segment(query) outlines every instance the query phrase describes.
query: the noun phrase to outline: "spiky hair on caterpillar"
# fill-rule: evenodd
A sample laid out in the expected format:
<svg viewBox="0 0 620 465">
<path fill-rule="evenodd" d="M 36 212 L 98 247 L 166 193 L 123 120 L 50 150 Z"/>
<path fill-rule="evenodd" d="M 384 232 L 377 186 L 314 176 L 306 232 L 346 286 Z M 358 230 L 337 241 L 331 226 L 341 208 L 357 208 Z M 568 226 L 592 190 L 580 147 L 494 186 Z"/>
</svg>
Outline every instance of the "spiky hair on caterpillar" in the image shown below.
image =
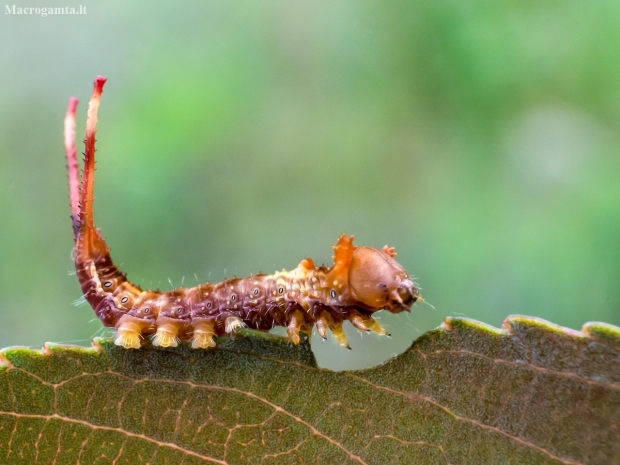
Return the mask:
<svg viewBox="0 0 620 465">
<path fill-rule="evenodd" d="M 94 224 L 93 213 L 96 123 L 100 99 L 106 79 L 99 76 L 95 81 L 87 116 L 83 174 L 80 180 L 75 144 L 75 118 L 78 100 L 70 98 L 65 120 L 64 132 L 69 180 L 71 215 L 74 234 L 74 262 L 83 295 L 104 325 L 116 329 L 115 343 L 127 349 L 139 349 L 150 336 L 153 346 L 174 347 L 181 341 L 191 342 L 192 347 L 204 349 L 215 346 L 215 337 L 233 333 L 242 326 L 266 332 L 275 326 L 284 326 L 291 341 L 298 345 L 301 332 L 310 333 L 315 325 L 319 335 L 325 338 L 329 329 L 342 347 L 349 347 L 342 325 L 346 319 L 359 331 L 372 331 L 380 335 L 389 334 L 372 316 L 373 312 L 384 309 L 392 313 L 408 312 L 417 300 L 422 300 L 417 287 L 405 270 L 394 258 L 396 254 L 393 248 L 358 247 L 353 245 L 353 236 L 342 235 L 334 248 L 333 267 L 315 266 L 312 259 L 306 258 L 293 270 L 238 278 L 168 291 L 146 290 L 130 282 L 112 261 L 109 248 Z"/>
</svg>

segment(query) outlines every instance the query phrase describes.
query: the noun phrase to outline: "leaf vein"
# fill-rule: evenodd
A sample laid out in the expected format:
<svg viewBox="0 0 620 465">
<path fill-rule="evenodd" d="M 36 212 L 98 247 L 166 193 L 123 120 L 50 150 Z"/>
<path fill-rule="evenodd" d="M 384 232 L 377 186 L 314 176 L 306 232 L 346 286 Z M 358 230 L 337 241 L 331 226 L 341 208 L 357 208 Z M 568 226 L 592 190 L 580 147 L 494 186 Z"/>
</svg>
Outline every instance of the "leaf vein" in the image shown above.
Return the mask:
<svg viewBox="0 0 620 465">
<path fill-rule="evenodd" d="M 223 465 L 229 465 L 225 461 L 199 454 L 193 451 L 181 447 L 173 443 L 158 441 L 145 435 L 133 433 L 119 428 L 97 425 L 84 421 L 62 416 L 55 413 L 50 415 L 36 414 L 27 414 L 11 412 L 6 412 L 0 411 L 0 415 L 8 415 L 18 418 L 32 418 L 49 420 L 52 419 L 57 419 L 63 422 L 78 424 L 91 428 L 93 431 L 98 430 L 111 431 L 116 432 L 152 443 L 160 447 L 168 447 L 179 451 L 184 454 L 196 457 L 206 461 Z M 83 447 L 86 444 L 87 440 L 83 443 Z"/>
<path fill-rule="evenodd" d="M 480 428 L 490 430 L 502 435 L 523 445 L 537 450 L 545 454 L 550 458 L 561 462 L 568 465 L 586 465 L 580 462 L 562 458 L 553 454 L 542 447 L 511 434 L 497 427 L 485 424 L 478 421 L 461 416 L 453 412 L 447 407 L 442 405 L 430 397 L 417 394 L 404 392 L 384 386 L 378 385 L 366 379 L 351 373 L 346 373 L 345 375 L 378 389 L 382 390 L 405 397 L 413 401 L 423 401 L 435 406 L 446 413 L 451 416 L 456 420 L 472 424 Z"/>
</svg>

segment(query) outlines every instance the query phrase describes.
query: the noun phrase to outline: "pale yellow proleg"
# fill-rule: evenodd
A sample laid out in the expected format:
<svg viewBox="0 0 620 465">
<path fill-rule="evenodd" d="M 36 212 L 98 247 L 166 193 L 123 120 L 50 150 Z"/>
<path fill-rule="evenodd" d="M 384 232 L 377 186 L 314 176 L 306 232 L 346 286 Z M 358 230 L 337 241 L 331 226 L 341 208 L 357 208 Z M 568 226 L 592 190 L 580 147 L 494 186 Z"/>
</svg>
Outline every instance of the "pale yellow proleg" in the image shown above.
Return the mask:
<svg viewBox="0 0 620 465">
<path fill-rule="evenodd" d="M 141 345 L 140 341 L 142 329 L 147 325 L 141 320 L 124 314 L 119 321 L 116 328 L 117 336 L 114 342 L 116 346 L 120 346 L 126 349 L 139 349 Z"/>
<path fill-rule="evenodd" d="M 348 341 L 344 332 L 343 327 L 341 322 L 338 322 L 331 325 L 330 328 L 336 339 L 339 345 L 350 349 Z"/>
<path fill-rule="evenodd" d="M 245 327 L 246 325 L 241 318 L 234 316 L 230 316 L 225 319 L 225 332 L 230 334 L 231 333 L 235 332 L 238 328 Z"/>
<path fill-rule="evenodd" d="M 327 311 L 322 311 L 318 314 L 315 325 L 316 323 L 317 333 L 324 339 L 326 339 L 327 333 L 328 328 L 333 325 L 333 318 Z"/>
<path fill-rule="evenodd" d="M 168 347 L 177 347 L 178 343 L 178 332 L 181 326 L 181 323 L 168 322 L 167 323 L 159 324 L 158 325 L 157 331 L 153 339 L 152 344 L 155 346 Z"/>
<path fill-rule="evenodd" d="M 361 331 L 368 331 L 370 330 L 366 323 L 367 318 L 363 317 L 360 313 L 353 311 L 349 313 L 348 319 L 354 327 Z"/>
<path fill-rule="evenodd" d="M 367 327 L 372 331 L 380 335 L 389 336 L 389 335 L 388 331 L 384 328 L 375 320 L 371 317 L 368 317 L 364 322 Z"/>
<path fill-rule="evenodd" d="M 299 344 L 300 340 L 299 334 L 303 325 L 305 324 L 305 319 L 302 312 L 298 310 L 294 310 L 290 315 L 290 319 L 287 328 L 287 333 L 290 340 L 295 344 Z"/>
<path fill-rule="evenodd" d="M 192 348 L 199 348 L 206 349 L 210 347 L 215 347 L 216 344 L 213 338 L 215 334 L 214 329 L 214 321 L 202 321 L 195 324 L 192 339 Z"/>
</svg>

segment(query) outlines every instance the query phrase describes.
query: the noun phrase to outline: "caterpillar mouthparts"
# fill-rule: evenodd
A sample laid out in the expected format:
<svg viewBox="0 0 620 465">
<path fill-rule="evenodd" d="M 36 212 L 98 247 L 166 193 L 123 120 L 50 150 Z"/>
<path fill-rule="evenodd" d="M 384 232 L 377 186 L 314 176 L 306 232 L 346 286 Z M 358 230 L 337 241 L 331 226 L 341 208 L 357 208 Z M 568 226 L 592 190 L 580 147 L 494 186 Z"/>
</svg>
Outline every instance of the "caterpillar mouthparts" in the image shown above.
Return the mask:
<svg viewBox="0 0 620 465">
<path fill-rule="evenodd" d="M 370 331 L 386 336 L 388 332 L 371 317 L 373 312 L 384 309 L 392 313 L 407 312 L 420 297 L 418 288 L 402 266 L 396 261 L 394 248 L 357 247 L 353 245 L 353 236 L 341 235 L 334 249 L 334 266 L 315 266 L 312 259 L 304 258 L 294 270 L 254 275 L 242 279 L 236 278 L 219 283 L 208 283 L 189 288 L 181 288 L 166 292 L 145 290 L 127 280 L 126 276 L 113 264 L 108 246 L 94 225 L 93 210 L 96 123 L 100 98 L 106 78 L 97 77 L 88 110 L 86 129 L 83 176 L 80 183 L 75 144 L 75 119 L 77 99 L 71 97 L 66 115 L 64 133 L 69 176 L 70 202 L 75 243 L 73 257 L 83 295 L 104 325 L 116 329 L 115 344 L 127 349 L 139 349 L 150 336 L 153 346 L 176 347 L 180 341 L 189 341 L 194 349 L 205 349 L 216 346 L 215 337 L 233 333 L 241 326 L 266 331 L 277 325 L 286 327 L 289 339 L 297 345 L 300 341 L 300 332 L 308 333 L 316 326 L 318 334 L 325 338 L 329 329 L 340 345 L 350 348 L 341 324 L 348 319 L 359 331 Z"/>
</svg>

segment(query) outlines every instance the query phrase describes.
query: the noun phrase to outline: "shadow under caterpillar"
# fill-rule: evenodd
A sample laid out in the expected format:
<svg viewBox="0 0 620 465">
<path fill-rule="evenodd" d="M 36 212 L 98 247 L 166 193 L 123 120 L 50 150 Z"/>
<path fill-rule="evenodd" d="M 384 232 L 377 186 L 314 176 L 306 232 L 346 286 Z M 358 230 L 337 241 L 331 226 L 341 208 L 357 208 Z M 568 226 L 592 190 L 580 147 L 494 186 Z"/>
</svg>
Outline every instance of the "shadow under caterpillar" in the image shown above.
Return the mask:
<svg viewBox="0 0 620 465">
<path fill-rule="evenodd" d="M 315 324 L 319 335 L 325 338 L 329 328 L 341 346 L 349 347 L 341 324 L 348 319 L 358 330 L 388 334 L 371 316 L 373 312 L 383 309 L 393 313 L 409 311 L 416 300 L 422 300 L 412 279 L 396 260 L 394 248 L 355 247 L 352 236 L 341 235 L 334 249 L 334 266 L 315 266 L 312 259 L 306 258 L 293 270 L 233 279 L 214 284 L 207 283 L 191 288 L 179 288 L 167 292 L 144 290 L 129 281 L 112 262 L 109 249 L 93 222 L 93 195 L 95 160 L 95 141 L 98 107 L 106 78 L 97 77 L 87 114 L 83 175 L 80 183 L 75 144 L 75 117 L 78 100 L 70 98 L 64 126 L 65 146 L 68 164 L 71 214 L 75 241 L 74 260 L 83 295 L 105 326 L 115 328 L 117 335 L 114 343 L 125 348 L 140 348 L 146 337 L 152 336 L 152 345 L 165 347 L 176 346 L 180 340 L 191 342 L 193 348 L 207 348 L 215 346 L 214 337 L 232 333 L 241 326 L 266 331 L 277 325 L 286 327 L 289 339 L 298 345 L 301 331 L 310 333 Z"/>
</svg>

